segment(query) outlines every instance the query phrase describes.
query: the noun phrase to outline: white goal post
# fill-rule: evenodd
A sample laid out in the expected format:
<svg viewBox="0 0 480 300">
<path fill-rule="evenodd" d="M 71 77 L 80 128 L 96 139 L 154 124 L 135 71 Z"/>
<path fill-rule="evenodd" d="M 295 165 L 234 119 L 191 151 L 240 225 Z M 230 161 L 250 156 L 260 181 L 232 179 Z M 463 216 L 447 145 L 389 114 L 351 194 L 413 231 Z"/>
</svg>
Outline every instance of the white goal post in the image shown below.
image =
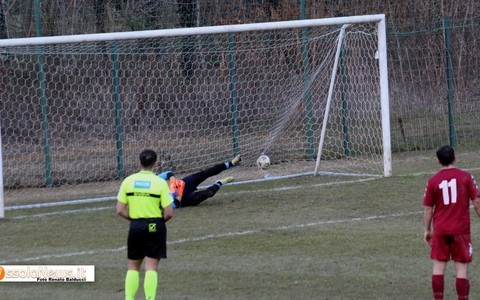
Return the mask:
<svg viewBox="0 0 480 300">
<path fill-rule="evenodd" d="M 29 199 L 34 203 L 115 195 L 119 180 L 138 170 L 138 153 L 145 148 L 155 149 L 160 155 L 160 171 L 170 169 L 182 176 L 231 159 L 238 154 L 242 154 L 242 165 L 219 176 L 234 176 L 237 182 L 284 178 L 306 175 L 392 176 L 385 14 L 320 19 L 144 31 L 26 38 L 0 40 L 0 88 L 2 92 L 0 103 L 1 144 L 0 153 L 0 217 L 4 216 L 5 206 Z M 262 154 L 269 155 L 272 165 L 266 170 L 259 169 L 254 162 Z"/>
</svg>

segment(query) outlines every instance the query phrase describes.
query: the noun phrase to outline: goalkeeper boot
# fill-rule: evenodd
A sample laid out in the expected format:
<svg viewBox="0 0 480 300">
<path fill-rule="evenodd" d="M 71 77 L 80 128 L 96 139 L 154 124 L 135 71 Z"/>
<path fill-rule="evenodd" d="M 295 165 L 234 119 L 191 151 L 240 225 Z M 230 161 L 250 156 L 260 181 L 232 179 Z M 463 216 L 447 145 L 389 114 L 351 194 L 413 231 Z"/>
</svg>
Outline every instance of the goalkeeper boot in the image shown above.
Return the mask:
<svg viewBox="0 0 480 300">
<path fill-rule="evenodd" d="M 241 161 L 241 157 L 242 156 L 238 155 L 236 156 L 232 159 L 231 164 L 234 166 L 238 165 Z"/>
<path fill-rule="evenodd" d="M 220 186 L 225 185 L 223 184 L 229 183 L 233 181 L 234 181 L 234 177 L 228 177 L 224 178 L 220 180 L 219 179 L 216 183 Z"/>
</svg>

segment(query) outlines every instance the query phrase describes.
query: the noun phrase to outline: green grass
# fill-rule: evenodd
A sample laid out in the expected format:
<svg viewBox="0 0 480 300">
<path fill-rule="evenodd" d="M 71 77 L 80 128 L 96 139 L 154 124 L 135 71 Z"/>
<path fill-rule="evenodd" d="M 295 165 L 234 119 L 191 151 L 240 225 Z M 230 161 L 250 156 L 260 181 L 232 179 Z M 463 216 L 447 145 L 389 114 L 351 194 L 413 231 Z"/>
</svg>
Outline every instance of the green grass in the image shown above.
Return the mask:
<svg viewBox="0 0 480 300">
<path fill-rule="evenodd" d="M 213 198 L 197 207 L 180 209 L 168 224 L 168 259 L 160 261 L 158 299 L 431 299 L 430 281 L 431 267 L 428 248 L 423 242 L 421 202 L 426 180 L 438 168 L 431 151 L 394 157 L 394 177 L 356 182 L 359 178 L 338 178 L 328 185 L 323 177 L 308 177 L 279 181 L 226 186 Z M 0 265 L 15 264 L 53 265 L 68 264 L 93 264 L 96 268 L 96 281 L 92 283 L 0 283 L 1 299 L 122 299 L 126 261 L 125 247 L 128 223 L 115 215 L 115 201 L 107 201 L 99 203 L 31 209 L 7 210 L 5 219 L 0 221 Z M 480 287 L 475 283 L 480 274 L 479 261 L 474 250 L 474 260 L 470 267 L 471 296 L 480 295 Z M 453 264 L 448 265 L 446 279 L 446 299 L 456 299 Z M 475 250 L 480 249 L 480 221 L 472 212 L 472 237 Z M 459 163 L 464 167 L 479 157 L 475 152 L 471 157 L 465 154 L 459 154 Z M 480 170 L 471 170 L 476 177 L 480 179 Z M 142 299 L 143 293 L 141 287 L 137 298 Z M 349 179 L 352 183 L 340 183 Z"/>
</svg>

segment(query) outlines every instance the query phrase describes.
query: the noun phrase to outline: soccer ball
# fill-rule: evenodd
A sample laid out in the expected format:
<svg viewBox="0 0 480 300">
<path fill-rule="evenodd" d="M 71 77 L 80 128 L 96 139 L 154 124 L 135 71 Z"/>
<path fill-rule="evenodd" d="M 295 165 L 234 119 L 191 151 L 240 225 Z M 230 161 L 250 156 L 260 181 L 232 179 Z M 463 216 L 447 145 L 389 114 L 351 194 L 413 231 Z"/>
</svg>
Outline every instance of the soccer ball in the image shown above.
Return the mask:
<svg viewBox="0 0 480 300">
<path fill-rule="evenodd" d="M 265 170 L 266 169 L 270 166 L 271 162 L 270 163 L 270 158 L 266 155 L 262 155 L 260 156 L 259 156 L 256 162 L 258 167 Z"/>
</svg>

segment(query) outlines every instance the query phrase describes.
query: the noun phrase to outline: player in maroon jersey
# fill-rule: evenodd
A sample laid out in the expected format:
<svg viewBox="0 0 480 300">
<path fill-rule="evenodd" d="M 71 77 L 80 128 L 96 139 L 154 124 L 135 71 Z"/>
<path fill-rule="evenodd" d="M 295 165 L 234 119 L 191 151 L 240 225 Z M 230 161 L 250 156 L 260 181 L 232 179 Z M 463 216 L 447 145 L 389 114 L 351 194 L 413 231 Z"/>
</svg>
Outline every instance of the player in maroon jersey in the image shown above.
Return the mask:
<svg viewBox="0 0 480 300">
<path fill-rule="evenodd" d="M 473 249 L 471 244 L 470 227 L 470 199 L 476 212 L 480 218 L 480 192 L 473 176 L 468 172 L 454 166 L 455 157 L 454 150 L 451 146 L 446 145 L 439 148 L 436 153 L 441 169 L 428 180 L 423 201 L 424 209 L 424 240 L 431 248 L 430 256 L 433 261 L 432 286 L 434 300 L 443 299 L 444 287 L 444 276 L 447 263 L 450 259 L 455 262 L 456 276 L 456 288 L 458 299 L 468 299 L 470 286 L 467 273 L 469 264 L 472 260 Z"/>
</svg>

